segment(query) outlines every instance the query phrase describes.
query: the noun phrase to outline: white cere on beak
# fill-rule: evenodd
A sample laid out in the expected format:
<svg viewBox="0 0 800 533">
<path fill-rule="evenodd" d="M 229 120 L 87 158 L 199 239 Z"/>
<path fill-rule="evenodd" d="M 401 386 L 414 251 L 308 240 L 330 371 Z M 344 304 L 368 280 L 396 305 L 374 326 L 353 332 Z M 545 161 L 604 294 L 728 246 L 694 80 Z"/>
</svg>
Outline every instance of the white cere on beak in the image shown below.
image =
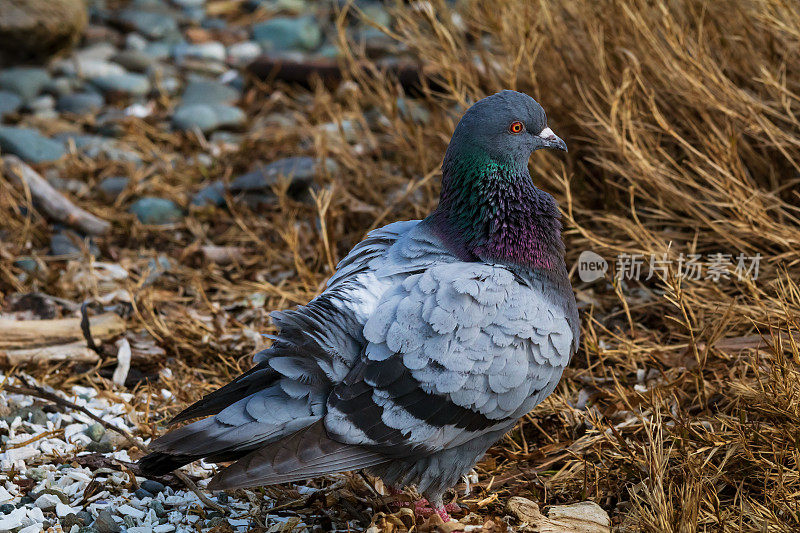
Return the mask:
<svg viewBox="0 0 800 533">
<path fill-rule="evenodd" d="M 538 136 L 544 140 L 551 142 L 556 141 L 558 138 L 552 130 L 548 127 L 547 127 L 542 130 Z"/>
</svg>

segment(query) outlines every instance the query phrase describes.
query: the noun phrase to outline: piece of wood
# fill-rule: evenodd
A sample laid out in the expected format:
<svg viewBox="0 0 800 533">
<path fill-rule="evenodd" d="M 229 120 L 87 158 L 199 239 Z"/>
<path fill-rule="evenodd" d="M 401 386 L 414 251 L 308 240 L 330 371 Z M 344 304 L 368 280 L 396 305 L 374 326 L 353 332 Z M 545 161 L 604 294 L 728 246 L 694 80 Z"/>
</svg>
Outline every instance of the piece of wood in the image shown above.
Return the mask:
<svg viewBox="0 0 800 533">
<path fill-rule="evenodd" d="M 10 350 L 0 350 L 0 366 L 5 367 L 39 365 L 47 363 L 65 361 L 87 363 L 96 363 L 100 358 L 95 352 L 88 348 L 84 342 L 75 342 L 68 344 L 45 346 L 33 348 Z"/>
<path fill-rule="evenodd" d="M 86 347 L 80 324 L 81 318 L 69 318 L 42 320 L 26 320 L 22 321 L 7 319 L 0 319 L 0 350 L 26 349 L 59 344 L 65 344 L 81 341 Z M 105 313 L 90 318 L 90 328 L 93 338 L 103 340 L 111 338 L 124 332 L 126 328 L 125 321 L 115 313 Z"/>
<path fill-rule="evenodd" d="M 108 232 L 111 226 L 109 222 L 101 219 L 77 206 L 50 185 L 50 183 L 19 158 L 12 155 L 4 155 L 3 159 L 5 172 L 18 182 L 25 185 L 30 191 L 35 204 L 49 217 L 73 227 L 85 234 L 100 235 Z"/>
</svg>

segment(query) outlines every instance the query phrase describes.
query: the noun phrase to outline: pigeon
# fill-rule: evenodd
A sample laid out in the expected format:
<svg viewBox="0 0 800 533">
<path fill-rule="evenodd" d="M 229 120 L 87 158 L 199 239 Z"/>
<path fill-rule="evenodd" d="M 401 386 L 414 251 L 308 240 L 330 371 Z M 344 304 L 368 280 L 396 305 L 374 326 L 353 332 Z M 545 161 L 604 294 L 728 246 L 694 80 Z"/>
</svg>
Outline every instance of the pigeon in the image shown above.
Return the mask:
<svg viewBox="0 0 800 533">
<path fill-rule="evenodd" d="M 233 463 L 214 475 L 208 489 L 229 489 L 293 482 L 344 471 L 363 470 L 397 489 L 413 485 L 445 522 L 450 518 L 442 498 L 517 421 L 553 392 L 579 343 L 580 322 L 565 263 L 559 210 L 553 197 L 535 186 L 527 166 L 531 153 L 543 147 L 566 151 L 566 144 L 549 128 L 543 107 L 525 93 L 505 90 L 478 101 L 465 112 L 455 130 L 443 160 L 439 206 L 424 220 L 399 221 L 370 232 L 340 263 L 321 294 L 297 309 L 271 313 L 278 330 L 270 347 L 254 354 L 254 367 L 226 385 L 209 394 L 177 415 L 172 423 L 202 418 L 153 440 L 150 453 L 139 461 L 142 473 L 159 476 L 196 460 Z"/>
</svg>

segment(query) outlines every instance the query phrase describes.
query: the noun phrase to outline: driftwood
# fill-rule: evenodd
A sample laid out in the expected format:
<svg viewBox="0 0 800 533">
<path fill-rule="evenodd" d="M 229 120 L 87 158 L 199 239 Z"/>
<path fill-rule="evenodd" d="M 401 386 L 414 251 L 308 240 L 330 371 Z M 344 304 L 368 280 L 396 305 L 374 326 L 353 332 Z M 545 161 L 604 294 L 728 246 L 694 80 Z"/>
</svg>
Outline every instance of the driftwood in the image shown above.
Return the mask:
<svg viewBox="0 0 800 533">
<path fill-rule="evenodd" d="M 78 207 L 56 190 L 41 176 L 18 157 L 6 154 L 3 158 L 5 172 L 10 176 L 26 186 L 30 191 L 36 205 L 49 217 L 78 229 L 84 234 L 99 235 L 106 233 L 110 228 L 110 223 Z"/>
<path fill-rule="evenodd" d="M 35 348 L 45 346 L 60 345 L 83 341 L 84 337 L 81 327 L 81 318 L 64 318 L 45 320 L 26 320 L 22 321 L 7 319 L 0 319 L 0 350 L 17 350 Z M 96 339 L 107 339 L 123 333 L 126 328 L 124 320 L 115 313 L 106 313 L 89 318 L 92 337 Z"/>
<path fill-rule="evenodd" d="M 94 363 L 99 360 L 99 356 L 92 350 L 88 348 L 84 342 L 74 342 L 74 343 L 13 350 L 0 350 L 0 366 L 9 367 L 42 364 L 42 363 L 66 361 L 88 363 Z M 0 325 L 0 331 L 2 331 L 2 325 Z"/>
</svg>

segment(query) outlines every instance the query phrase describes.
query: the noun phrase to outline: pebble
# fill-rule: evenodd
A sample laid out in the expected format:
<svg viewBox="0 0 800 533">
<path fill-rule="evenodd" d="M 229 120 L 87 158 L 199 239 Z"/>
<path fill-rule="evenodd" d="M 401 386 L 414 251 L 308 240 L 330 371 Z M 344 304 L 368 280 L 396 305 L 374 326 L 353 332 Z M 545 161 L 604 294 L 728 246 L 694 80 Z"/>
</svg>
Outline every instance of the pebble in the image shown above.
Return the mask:
<svg viewBox="0 0 800 533">
<path fill-rule="evenodd" d="M 138 488 L 134 493 L 135 496 L 141 500 L 147 499 L 153 497 L 153 494 L 141 488 Z"/>
<path fill-rule="evenodd" d="M 140 487 L 150 493 L 156 495 L 162 492 L 166 489 L 165 485 L 159 482 L 154 480 L 146 479 L 140 483 Z"/>
<path fill-rule="evenodd" d="M 54 161 L 62 157 L 66 153 L 63 143 L 47 138 L 34 129 L 15 127 L 6 127 L 0 126 L 0 150 L 16 155 L 30 163 L 38 163 Z"/>
<path fill-rule="evenodd" d="M 130 180 L 128 177 L 120 176 L 110 176 L 105 178 L 98 184 L 98 188 L 105 198 L 109 200 L 115 200 L 129 184 Z"/>
<path fill-rule="evenodd" d="M 98 77 L 91 79 L 91 83 L 104 93 L 119 94 L 134 96 L 144 96 L 149 92 L 151 87 L 149 79 L 145 75 L 134 73 L 126 73 L 117 75 Z"/>
<path fill-rule="evenodd" d="M 110 441 L 106 439 L 99 442 L 92 441 L 87 444 L 85 449 L 90 452 L 97 453 L 110 453 L 114 451 L 114 446 Z"/>
<path fill-rule="evenodd" d="M 234 104 L 240 97 L 240 92 L 235 88 L 227 84 L 212 80 L 197 78 L 189 81 L 181 97 L 181 101 L 182 105 L 195 104 Z"/>
<path fill-rule="evenodd" d="M 126 74 L 126 70 L 120 65 L 107 60 L 89 57 L 90 58 L 75 59 L 68 61 L 64 61 L 59 68 L 60 72 L 64 74 L 78 76 L 84 79 L 88 79 L 100 77 L 118 76 Z"/>
<path fill-rule="evenodd" d="M 191 204 L 197 206 L 204 206 L 211 205 L 219 207 L 225 204 L 224 192 L 225 188 L 224 183 L 217 181 L 202 189 L 193 196 Z"/>
<path fill-rule="evenodd" d="M 269 190 L 283 177 L 291 179 L 290 193 L 296 192 L 309 186 L 320 169 L 316 159 L 306 156 L 298 156 L 282 159 L 260 167 L 233 180 L 230 189 L 234 192 L 245 192 L 261 190 Z M 332 160 L 328 159 L 323 164 L 332 172 L 336 170 L 336 163 Z"/>
<path fill-rule="evenodd" d="M 42 494 L 35 500 L 34 505 L 44 511 L 54 510 L 58 504 L 62 503 L 60 499 L 56 496 L 52 494 Z"/>
<path fill-rule="evenodd" d="M 117 21 L 126 26 L 151 39 L 159 39 L 177 32 L 178 28 L 177 22 L 174 18 L 167 14 L 153 11 L 146 11 L 133 8 L 128 8 L 120 11 L 117 15 Z"/>
<path fill-rule="evenodd" d="M 136 215 L 140 222 L 145 224 L 160 225 L 169 224 L 177 222 L 183 217 L 183 213 L 177 205 L 170 200 L 156 197 L 143 197 L 133 203 L 130 208 L 130 212 Z"/>
<path fill-rule="evenodd" d="M 82 247 L 77 244 L 84 240 L 76 233 L 70 230 L 64 230 L 55 233 L 51 236 L 50 245 L 50 254 L 56 256 L 66 256 L 81 255 L 83 252 Z M 100 257 L 100 252 L 93 240 L 89 238 L 89 253 L 95 257 Z"/>
<path fill-rule="evenodd" d="M 90 437 L 93 441 L 98 442 L 102 439 L 106 432 L 106 431 L 103 425 L 98 423 L 94 423 L 87 427 L 85 431 L 85 434 Z"/>
<path fill-rule="evenodd" d="M 173 49 L 173 55 L 178 62 L 182 61 L 186 58 L 196 58 L 219 61 L 224 61 L 226 57 L 226 50 L 224 44 L 214 41 L 195 44 L 183 43 L 177 43 Z"/>
<path fill-rule="evenodd" d="M 23 102 L 21 97 L 17 93 L 5 90 L 0 90 L 0 118 L 7 114 L 15 112 L 21 107 Z"/>
<path fill-rule="evenodd" d="M 251 61 L 262 54 L 262 48 L 257 42 L 251 41 L 243 41 L 229 46 L 227 50 L 228 58 L 233 64 L 239 65 L 243 65 Z"/>
<path fill-rule="evenodd" d="M 253 27 L 253 38 L 261 44 L 268 51 L 300 50 L 310 51 L 318 47 L 322 39 L 322 34 L 319 24 L 313 16 L 303 16 L 301 17 L 275 17 L 264 22 L 257 24 Z"/>
<path fill-rule="evenodd" d="M 77 114 L 81 115 L 84 114 L 95 113 L 101 109 L 105 102 L 103 96 L 95 92 L 79 92 L 81 93 L 65 94 L 60 96 L 56 104 L 56 109 L 62 112 Z"/>
<path fill-rule="evenodd" d="M 124 50 L 112 56 L 111 60 L 125 68 L 131 71 L 143 73 L 148 71 L 152 67 L 155 62 L 154 58 L 140 50 L 134 49 L 130 49 L 128 50 Z"/>
<path fill-rule="evenodd" d="M 222 104 L 190 104 L 180 106 L 175 112 L 172 119 L 172 123 L 175 128 L 179 130 L 190 130 L 197 128 L 206 133 L 213 131 L 219 128 L 230 127 L 237 127 L 243 125 L 246 119 L 245 113 L 240 109 L 236 107 Z"/>
<path fill-rule="evenodd" d="M 51 79 L 49 74 L 45 69 L 32 67 L 15 67 L 0 71 L 0 89 L 8 90 L 15 93 L 25 101 L 31 100 L 39 94 L 43 88 Z"/>
</svg>

